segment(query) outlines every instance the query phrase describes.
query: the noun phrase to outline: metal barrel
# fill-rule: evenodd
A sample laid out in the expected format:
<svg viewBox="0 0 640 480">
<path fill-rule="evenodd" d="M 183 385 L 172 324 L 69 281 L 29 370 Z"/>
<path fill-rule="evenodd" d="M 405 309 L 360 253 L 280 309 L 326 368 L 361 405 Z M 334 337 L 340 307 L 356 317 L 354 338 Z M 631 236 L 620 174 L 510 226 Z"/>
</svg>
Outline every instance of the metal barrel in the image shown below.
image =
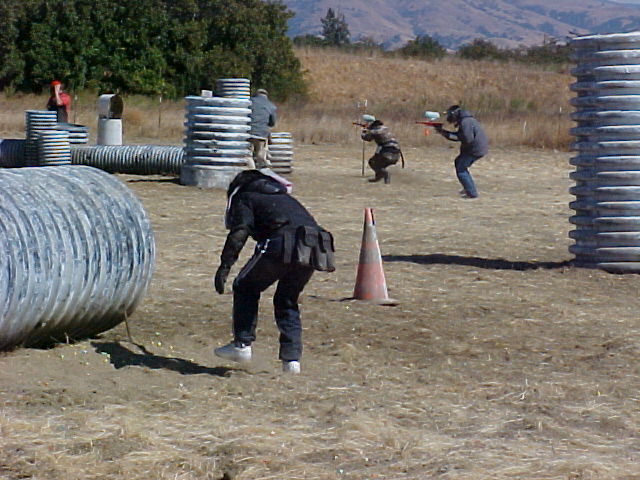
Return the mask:
<svg viewBox="0 0 640 480">
<path fill-rule="evenodd" d="M 569 162 L 577 168 L 569 176 L 576 184 L 569 190 L 577 199 L 569 204 L 576 213 L 569 220 L 576 228 L 568 234 L 576 242 L 568 248 L 575 256 L 575 264 L 617 273 L 640 272 L 640 33 L 632 33 L 582 36 L 572 39 L 570 45 L 576 66 L 571 71 L 577 80 L 570 88 L 577 94 L 570 102 L 575 108 L 572 118 L 577 124 L 570 132 L 577 139 L 570 147 L 578 153 Z"/>
<path fill-rule="evenodd" d="M 0 139 L 0 167 L 7 168 L 11 168 L 22 167 L 26 165 L 26 161 L 25 150 L 26 140 L 22 139 Z"/>
<path fill-rule="evenodd" d="M 71 145 L 71 163 L 75 165 L 88 165 L 112 173 L 122 173 L 140 175 L 179 175 L 181 167 L 185 161 L 185 154 L 183 148 L 178 146 L 134 145 L 107 145 L 85 146 Z"/>
<path fill-rule="evenodd" d="M 130 190 L 113 176 L 94 168 L 68 165 L 54 168 L 43 167 L 0 170 L 0 242 L 2 246 L 0 257 L 0 350 L 22 345 L 39 345 L 94 335 L 109 329 L 126 319 L 141 300 L 150 282 L 154 266 L 155 248 L 151 226 L 141 204 Z"/>
<path fill-rule="evenodd" d="M 292 164 L 293 160 L 293 139 L 291 133 L 287 132 L 272 132 L 270 136 L 270 143 L 268 147 L 268 158 L 271 164 L 271 168 L 275 173 L 288 174 L 292 172 L 293 168 Z"/>
</svg>

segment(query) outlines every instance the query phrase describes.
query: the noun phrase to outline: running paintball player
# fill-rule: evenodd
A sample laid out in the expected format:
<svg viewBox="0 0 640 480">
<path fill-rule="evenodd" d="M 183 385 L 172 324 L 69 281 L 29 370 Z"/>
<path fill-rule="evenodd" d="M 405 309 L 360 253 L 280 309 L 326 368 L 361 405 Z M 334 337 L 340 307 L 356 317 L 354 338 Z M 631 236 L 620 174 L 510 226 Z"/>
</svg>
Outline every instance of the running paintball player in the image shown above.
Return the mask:
<svg viewBox="0 0 640 480">
<path fill-rule="evenodd" d="M 279 357 L 282 362 L 283 371 L 289 373 L 299 373 L 302 350 L 301 324 L 298 300 L 300 294 L 310 279 L 314 270 L 331 272 L 335 270 L 333 259 L 334 251 L 332 235 L 318 225 L 309 212 L 293 197 L 287 192 L 287 187 L 277 179 L 257 170 L 246 170 L 239 173 L 230 184 L 227 194 L 228 200 L 224 223 L 229 231 L 221 256 L 221 263 L 215 275 L 214 282 L 216 291 L 221 294 L 230 271 L 249 236 L 257 242 L 253 256 L 240 271 L 233 283 L 233 341 L 214 350 L 216 356 L 239 363 L 249 363 L 252 356 L 252 344 L 256 339 L 256 328 L 258 320 L 258 310 L 261 293 L 271 285 L 278 281 L 273 300 L 275 320 L 280 333 Z"/>
<path fill-rule="evenodd" d="M 361 116 L 364 123 L 360 124 L 363 128 L 361 134 L 361 138 L 365 141 L 375 141 L 377 147 L 375 152 L 368 162 L 369 165 L 375 173 L 375 177 L 368 180 L 371 182 L 377 182 L 383 179 L 385 184 L 390 184 L 390 175 L 386 167 L 394 165 L 402 158 L 404 167 L 404 159 L 398 142 L 387 127 L 382 122 L 371 115 L 366 114 Z"/>
<path fill-rule="evenodd" d="M 445 130 L 441 124 L 435 124 L 435 130 L 448 140 L 461 142 L 460 151 L 454 162 L 457 177 L 463 188 L 459 194 L 464 198 L 478 198 L 478 193 L 474 181 L 468 169 L 472 165 L 479 159 L 488 153 L 488 140 L 478 121 L 473 116 L 469 111 L 461 109 L 460 105 L 453 105 L 446 110 L 446 120 L 458 129 L 454 132 Z"/>
</svg>

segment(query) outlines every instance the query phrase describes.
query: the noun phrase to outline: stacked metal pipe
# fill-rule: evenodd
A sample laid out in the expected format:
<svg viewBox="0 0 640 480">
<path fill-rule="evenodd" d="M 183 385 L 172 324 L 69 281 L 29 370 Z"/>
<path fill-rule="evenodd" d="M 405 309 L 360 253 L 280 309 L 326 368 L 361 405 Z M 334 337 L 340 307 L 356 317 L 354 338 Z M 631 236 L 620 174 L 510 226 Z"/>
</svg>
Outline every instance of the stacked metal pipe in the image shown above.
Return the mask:
<svg viewBox="0 0 640 480">
<path fill-rule="evenodd" d="M 250 99 L 250 80 L 243 78 L 221 78 L 216 81 L 215 94 L 220 97 Z"/>
<path fill-rule="evenodd" d="M 97 334 L 115 326 L 133 312 L 149 285 L 154 267 L 155 247 L 150 224 L 140 203 L 130 190 L 114 177 L 97 169 L 81 166 L 61 166 L 54 168 L 25 168 L 0 170 L 0 310 L 0 350 L 20 345 L 38 345 Z"/>
<path fill-rule="evenodd" d="M 68 132 L 64 130 L 48 130 L 39 132 L 38 137 L 38 164 L 41 166 L 55 166 L 69 164 L 71 163 L 71 158 L 69 138 Z"/>
<path fill-rule="evenodd" d="M 577 199 L 569 205 L 576 213 L 570 220 L 576 227 L 569 235 L 576 241 L 570 248 L 578 265 L 598 268 L 614 273 L 640 272 L 640 32 L 620 34 L 596 35 L 577 37 L 570 42 L 573 58 L 577 65 L 571 72 L 578 80 L 570 87 L 578 95 L 570 101 L 576 110 L 571 117 L 578 125 L 570 131 L 577 138 L 571 147 L 579 153 L 569 161 L 577 168 L 570 176 L 577 184 L 569 190 Z"/>
<path fill-rule="evenodd" d="M 88 144 L 88 127 L 81 125 L 66 123 L 57 123 L 56 129 L 60 130 L 64 130 L 68 132 L 69 136 L 69 142 L 72 144 Z"/>
<path fill-rule="evenodd" d="M 57 123 L 57 116 L 56 112 L 52 111 L 26 110 L 25 115 L 26 141 L 25 148 L 25 164 L 28 166 L 34 166 L 38 165 L 38 142 L 39 134 L 44 131 L 55 130 Z"/>
<path fill-rule="evenodd" d="M 247 163 L 247 159 L 251 154 L 248 140 L 250 127 L 250 100 L 237 98 L 186 96 L 185 147 L 185 164 L 202 166 L 213 169 L 222 170 L 239 170 L 245 167 Z"/>
<path fill-rule="evenodd" d="M 293 148 L 293 139 L 291 133 L 287 132 L 271 132 L 271 141 L 268 148 L 268 157 L 270 161 L 272 170 L 278 173 L 287 174 L 292 172 Z"/>
<path fill-rule="evenodd" d="M 71 163 L 77 165 L 88 165 L 112 173 L 121 173 L 141 175 L 179 175 L 181 167 L 185 161 L 184 151 L 182 147 L 174 146 L 140 145 L 112 145 L 78 146 L 73 145 L 71 149 Z"/>
</svg>

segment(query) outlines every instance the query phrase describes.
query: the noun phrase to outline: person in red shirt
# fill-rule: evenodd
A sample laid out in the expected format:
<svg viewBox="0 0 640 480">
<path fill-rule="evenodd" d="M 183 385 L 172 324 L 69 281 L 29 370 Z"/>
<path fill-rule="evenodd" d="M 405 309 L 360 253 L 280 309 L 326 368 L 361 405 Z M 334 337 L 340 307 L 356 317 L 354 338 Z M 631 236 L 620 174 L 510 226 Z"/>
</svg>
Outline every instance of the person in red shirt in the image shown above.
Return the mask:
<svg viewBox="0 0 640 480">
<path fill-rule="evenodd" d="M 46 107 L 48 111 L 57 111 L 57 121 L 61 123 L 68 123 L 70 114 L 71 99 L 67 93 L 63 91 L 63 87 L 60 81 L 56 80 L 53 80 L 50 85 L 50 90 L 51 94 Z"/>
</svg>

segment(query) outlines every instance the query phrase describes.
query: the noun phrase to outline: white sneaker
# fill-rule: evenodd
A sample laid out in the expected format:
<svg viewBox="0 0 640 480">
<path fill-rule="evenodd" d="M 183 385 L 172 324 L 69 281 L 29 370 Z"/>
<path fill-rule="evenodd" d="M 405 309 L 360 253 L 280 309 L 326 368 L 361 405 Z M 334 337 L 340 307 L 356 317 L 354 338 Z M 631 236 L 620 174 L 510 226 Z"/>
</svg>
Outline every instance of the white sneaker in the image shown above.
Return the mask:
<svg viewBox="0 0 640 480">
<path fill-rule="evenodd" d="M 301 370 L 301 366 L 299 361 L 284 361 L 283 360 L 282 365 L 283 372 L 291 374 L 299 374 Z"/>
<path fill-rule="evenodd" d="M 233 341 L 228 344 L 214 349 L 214 354 L 219 357 L 225 359 L 240 363 L 250 363 L 252 356 L 252 350 L 250 345 L 238 347 Z"/>
</svg>

